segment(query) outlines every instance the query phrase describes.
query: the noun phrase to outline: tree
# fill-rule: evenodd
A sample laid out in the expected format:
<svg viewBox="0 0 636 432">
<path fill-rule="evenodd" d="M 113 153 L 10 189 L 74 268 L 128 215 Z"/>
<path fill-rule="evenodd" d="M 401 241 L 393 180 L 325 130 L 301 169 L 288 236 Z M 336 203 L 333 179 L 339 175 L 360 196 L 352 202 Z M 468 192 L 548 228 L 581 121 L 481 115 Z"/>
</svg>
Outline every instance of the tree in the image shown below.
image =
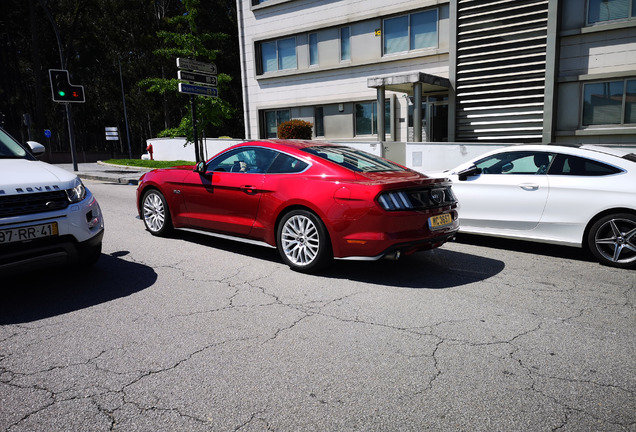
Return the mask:
<svg viewBox="0 0 636 432">
<path fill-rule="evenodd" d="M 205 31 L 199 23 L 205 22 L 210 28 L 210 21 L 203 19 L 205 12 L 215 11 L 218 16 L 218 9 L 213 9 L 208 1 L 208 8 L 202 9 L 200 0 L 182 0 L 185 12 L 167 19 L 168 24 L 172 27 L 171 31 L 163 30 L 158 32 L 158 37 L 163 41 L 163 47 L 153 50 L 155 54 L 171 60 L 172 65 L 169 69 L 173 74 L 173 78 L 148 78 L 140 82 L 141 87 L 146 87 L 149 92 L 164 95 L 170 92 L 176 93 L 178 89 L 178 83 L 175 62 L 176 58 L 181 57 L 188 58 L 210 63 L 214 63 L 222 50 L 217 47 L 231 37 L 227 33 Z M 220 97 L 212 98 L 195 96 L 195 99 L 199 131 L 210 134 L 221 129 L 227 119 L 233 118 L 237 110 L 227 101 Z M 177 126 L 164 129 L 158 136 L 185 136 L 189 144 L 194 141 L 191 108 L 185 105 L 185 114 Z M 220 93 L 227 89 L 232 77 L 225 73 L 219 73 L 217 77 Z M 184 95 L 184 106 L 186 100 Z"/>
<path fill-rule="evenodd" d="M 230 76 L 240 76 L 235 5 L 231 0 L 201 0 L 196 10 L 196 32 L 191 33 L 187 19 L 177 19 L 187 13 L 190 3 L 179 0 L 149 0 L 130 2 L 115 0 L 3 0 L 3 11 L 0 18 L 0 112 L 6 116 L 4 128 L 21 141 L 29 139 L 40 141 L 50 150 L 64 152 L 69 150 L 64 105 L 52 102 L 48 69 L 68 69 L 72 84 L 84 85 L 87 103 L 72 105 L 77 152 L 127 153 L 122 151 L 126 146 L 125 120 L 123 111 L 122 84 L 127 108 L 131 147 L 135 155 L 143 153 L 146 139 L 156 136 L 158 131 L 178 127 L 188 116 L 187 97 L 176 92 L 176 65 L 173 57 L 168 63 L 164 57 L 152 53 L 159 48 L 178 47 L 157 37 L 159 32 L 168 31 L 178 34 L 201 34 L 217 32 L 227 36 L 203 42 L 205 49 L 216 50 L 218 70 L 230 75 L 222 80 L 220 90 L 228 112 L 233 112 L 232 121 L 219 117 L 204 128 L 207 136 L 229 135 L 241 137 L 244 129 L 240 118 L 242 101 L 240 79 L 228 80 Z M 149 77 L 174 78 L 174 90 L 153 96 L 137 84 Z M 119 126 L 123 141 L 105 141 L 104 126 Z M 65 65 L 60 64 L 58 45 L 51 21 L 58 27 Z M 44 138 L 44 128 L 53 132 L 50 139 Z M 24 114 L 29 114 L 30 126 L 23 124 Z M 203 117 L 210 115 L 202 105 L 200 109 Z"/>
</svg>

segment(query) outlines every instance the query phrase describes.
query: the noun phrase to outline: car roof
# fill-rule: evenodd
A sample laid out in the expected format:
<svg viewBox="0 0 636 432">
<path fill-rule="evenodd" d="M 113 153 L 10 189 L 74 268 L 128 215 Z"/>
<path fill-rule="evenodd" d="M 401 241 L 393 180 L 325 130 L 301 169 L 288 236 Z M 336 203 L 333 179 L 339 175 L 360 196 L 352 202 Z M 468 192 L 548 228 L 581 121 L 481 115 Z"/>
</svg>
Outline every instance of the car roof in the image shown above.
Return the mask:
<svg viewBox="0 0 636 432">
<path fill-rule="evenodd" d="M 522 144 L 520 145 L 513 145 L 500 148 L 487 153 L 488 154 L 493 154 L 505 151 L 536 151 L 559 152 L 591 157 L 596 154 L 619 158 L 636 162 L 636 154 L 630 152 L 620 148 L 592 145 L 583 145 L 575 144 L 571 145 L 541 144 Z"/>
</svg>

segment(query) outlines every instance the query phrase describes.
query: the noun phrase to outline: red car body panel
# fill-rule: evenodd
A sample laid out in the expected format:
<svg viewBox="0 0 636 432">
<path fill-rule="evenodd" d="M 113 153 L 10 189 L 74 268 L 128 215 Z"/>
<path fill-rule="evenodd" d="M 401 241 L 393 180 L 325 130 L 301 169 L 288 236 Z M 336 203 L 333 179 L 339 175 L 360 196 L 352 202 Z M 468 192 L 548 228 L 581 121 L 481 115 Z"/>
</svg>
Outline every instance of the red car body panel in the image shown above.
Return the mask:
<svg viewBox="0 0 636 432">
<path fill-rule="evenodd" d="M 309 164 L 307 169 L 300 173 L 268 174 L 228 172 L 211 172 L 204 175 L 194 171 L 193 166 L 154 170 L 142 177 L 137 192 L 137 203 L 140 216 L 142 211 L 140 204 L 144 192 L 149 188 L 159 189 L 166 198 L 174 228 L 192 228 L 262 241 L 275 247 L 277 224 L 283 214 L 293 208 L 304 208 L 312 211 L 322 220 L 329 234 L 334 258 L 377 257 L 397 248 L 407 252 L 435 247 L 452 238 L 459 228 L 456 201 L 446 206 L 418 210 L 396 211 L 385 211 L 377 201 L 378 194 L 385 191 L 417 189 L 435 187 L 450 187 L 446 179 L 432 178 L 411 170 L 381 173 L 354 172 L 337 164 L 302 151 L 304 147 L 325 144 L 316 142 L 288 141 L 271 141 L 243 143 L 225 150 L 220 155 L 242 146 L 262 146 L 283 152 Z M 453 222 L 432 232 L 428 223 L 429 217 L 445 213 L 451 213 Z"/>
</svg>

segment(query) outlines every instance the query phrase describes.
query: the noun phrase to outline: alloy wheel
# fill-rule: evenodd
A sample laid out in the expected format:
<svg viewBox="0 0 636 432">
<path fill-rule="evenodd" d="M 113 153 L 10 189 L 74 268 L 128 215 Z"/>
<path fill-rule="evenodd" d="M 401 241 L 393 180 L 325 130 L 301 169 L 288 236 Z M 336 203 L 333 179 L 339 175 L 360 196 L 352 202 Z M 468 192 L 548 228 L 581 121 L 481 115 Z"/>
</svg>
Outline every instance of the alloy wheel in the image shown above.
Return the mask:
<svg viewBox="0 0 636 432">
<path fill-rule="evenodd" d="M 157 233 L 161 231 L 165 224 L 166 216 L 166 209 L 162 197 L 155 192 L 150 192 L 145 197 L 143 205 L 143 210 L 144 220 L 148 229 L 153 233 Z"/>
<path fill-rule="evenodd" d="M 285 255 L 293 264 L 303 266 L 310 264 L 315 260 L 318 255 L 320 248 L 320 238 L 318 230 L 316 226 L 308 217 L 301 215 L 294 215 L 285 222 L 281 234 L 282 247 Z"/>
<path fill-rule="evenodd" d="M 624 267 L 630 267 L 636 264 L 636 219 L 629 217 L 621 217 L 625 215 L 616 215 L 603 221 L 594 231 L 594 244 L 596 255 L 603 259 L 609 264 Z"/>
</svg>

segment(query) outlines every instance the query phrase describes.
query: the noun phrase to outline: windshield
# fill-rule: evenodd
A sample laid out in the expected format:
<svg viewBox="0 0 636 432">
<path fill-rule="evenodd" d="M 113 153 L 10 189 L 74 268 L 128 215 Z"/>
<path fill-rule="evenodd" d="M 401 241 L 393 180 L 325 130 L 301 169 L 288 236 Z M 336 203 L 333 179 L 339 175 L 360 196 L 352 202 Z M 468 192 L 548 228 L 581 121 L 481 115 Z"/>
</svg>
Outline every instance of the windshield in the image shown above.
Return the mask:
<svg viewBox="0 0 636 432">
<path fill-rule="evenodd" d="M 404 171 L 404 168 L 391 162 L 369 153 L 349 147 L 325 146 L 314 146 L 303 149 L 306 152 L 317 156 L 335 163 L 353 171 L 360 172 L 375 172 L 398 171 Z"/>
<path fill-rule="evenodd" d="M 27 151 L 21 146 L 9 135 L 2 129 L 0 127 L 0 158 L 23 158 L 27 157 Z"/>
</svg>

